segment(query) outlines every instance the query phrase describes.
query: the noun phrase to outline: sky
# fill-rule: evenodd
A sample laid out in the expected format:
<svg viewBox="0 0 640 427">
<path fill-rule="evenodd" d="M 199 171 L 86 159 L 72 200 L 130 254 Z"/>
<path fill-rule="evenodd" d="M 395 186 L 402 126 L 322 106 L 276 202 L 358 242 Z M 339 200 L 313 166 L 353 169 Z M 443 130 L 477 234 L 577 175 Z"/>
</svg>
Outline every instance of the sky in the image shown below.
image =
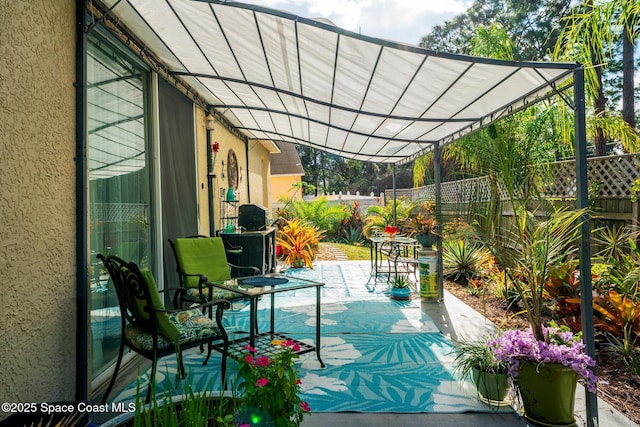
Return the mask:
<svg viewBox="0 0 640 427">
<path fill-rule="evenodd" d="M 441 24 L 458 14 L 464 13 L 468 7 L 472 4 L 472 0 L 240 0 L 241 2 L 259 5 L 292 13 L 305 18 L 324 18 L 328 19 L 341 28 L 368 36 L 416 45 L 436 25 Z"/>
</svg>

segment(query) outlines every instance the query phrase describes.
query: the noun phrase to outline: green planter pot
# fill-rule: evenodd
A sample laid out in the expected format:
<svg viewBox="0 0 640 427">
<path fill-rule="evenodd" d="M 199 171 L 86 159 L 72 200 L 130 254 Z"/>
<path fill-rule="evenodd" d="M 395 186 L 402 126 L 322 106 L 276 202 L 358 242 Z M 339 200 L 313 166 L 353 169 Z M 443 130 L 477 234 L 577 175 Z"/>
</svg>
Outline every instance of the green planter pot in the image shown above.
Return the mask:
<svg viewBox="0 0 640 427">
<path fill-rule="evenodd" d="M 558 427 L 575 425 L 574 404 L 578 374 L 571 369 L 560 364 L 538 364 L 534 362 L 522 361 L 519 368 L 517 381 L 524 408 L 525 418 L 542 426 Z"/>
<path fill-rule="evenodd" d="M 510 388 L 509 379 L 507 374 L 497 374 L 484 372 L 477 369 L 472 369 L 472 377 L 474 384 L 475 384 L 479 394 L 488 401 L 498 403 L 504 401 L 508 394 Z"/>
<path fill-rule="evenodd" d="M 414 236 L 415 240 L 416 240 L 424 247 L 432 247 L 437 241 L 437 237 L 435 234 L 429 233 L 421 233 L 423 234 L 418 234 Z"/>
</svg>

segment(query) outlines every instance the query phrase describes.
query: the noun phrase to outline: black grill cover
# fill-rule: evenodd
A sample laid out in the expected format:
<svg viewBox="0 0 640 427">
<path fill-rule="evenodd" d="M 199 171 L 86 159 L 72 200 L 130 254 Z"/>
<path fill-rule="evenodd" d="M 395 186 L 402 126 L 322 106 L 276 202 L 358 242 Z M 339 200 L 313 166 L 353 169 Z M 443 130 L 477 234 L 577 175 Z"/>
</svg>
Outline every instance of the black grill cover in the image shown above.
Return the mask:
<svg viewBox="0 0 640 427">
<path fill-rule="evenodd" d="M 267 209 L 261 206 L 254 204 L 245 204 L 238 207 L 238 226 L 247 231 L 256 231 L 265 230 L 267 223 Z"/>
</svg>

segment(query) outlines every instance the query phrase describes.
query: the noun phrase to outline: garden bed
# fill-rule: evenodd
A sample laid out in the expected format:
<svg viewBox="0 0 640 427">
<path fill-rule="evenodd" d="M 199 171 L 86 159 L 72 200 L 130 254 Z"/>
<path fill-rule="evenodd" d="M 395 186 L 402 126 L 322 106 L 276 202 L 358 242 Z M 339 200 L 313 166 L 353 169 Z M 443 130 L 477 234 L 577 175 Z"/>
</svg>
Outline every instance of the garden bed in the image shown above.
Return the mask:
<svg viewBox="0 0 640 427">
<path fill-rule="evenodd" d="M 620 356 L 606 352 L 597 351 L 597 374 L 599 378 L 598 390 L 599 396 L 635 423 L 640 425 L 640 378 L 632 374 L 626 366 L 624 361 Z M 525 315 L 506 310 L 504 300 L 489 294 L 484 297 L 480 295 L 471 295 L 469 288 L 452 281 L 445 281 L 445 289 L 461 300 L 467 305 L 483 315 L 502 329 L 521 328 L 526 328 L 528 323 Z"/>
</svg>

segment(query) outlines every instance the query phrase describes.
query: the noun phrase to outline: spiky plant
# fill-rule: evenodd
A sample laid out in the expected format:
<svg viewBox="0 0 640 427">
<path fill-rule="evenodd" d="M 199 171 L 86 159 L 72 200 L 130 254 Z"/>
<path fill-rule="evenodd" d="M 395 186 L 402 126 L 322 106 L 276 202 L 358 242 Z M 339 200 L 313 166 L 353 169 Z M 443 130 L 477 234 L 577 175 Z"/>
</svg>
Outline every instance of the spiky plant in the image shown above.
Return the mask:
<svg viewBox="0 0 640 427">
<path fill-rule="evenodd" d="M 299 267 L 305 265 L 312 269 L 313 265 L 313 260 L 315 256 L 315 250 L 323 236 L 324 232 L 317 227 L 309 223 L 303 222 L 298 219 L 293 219 L 287 223 L 284 227 L 278 230 L 277 243 L 282 247 L 284 258 L 284 262 L 289 265 L 295 267 Z"/>
</svg>

